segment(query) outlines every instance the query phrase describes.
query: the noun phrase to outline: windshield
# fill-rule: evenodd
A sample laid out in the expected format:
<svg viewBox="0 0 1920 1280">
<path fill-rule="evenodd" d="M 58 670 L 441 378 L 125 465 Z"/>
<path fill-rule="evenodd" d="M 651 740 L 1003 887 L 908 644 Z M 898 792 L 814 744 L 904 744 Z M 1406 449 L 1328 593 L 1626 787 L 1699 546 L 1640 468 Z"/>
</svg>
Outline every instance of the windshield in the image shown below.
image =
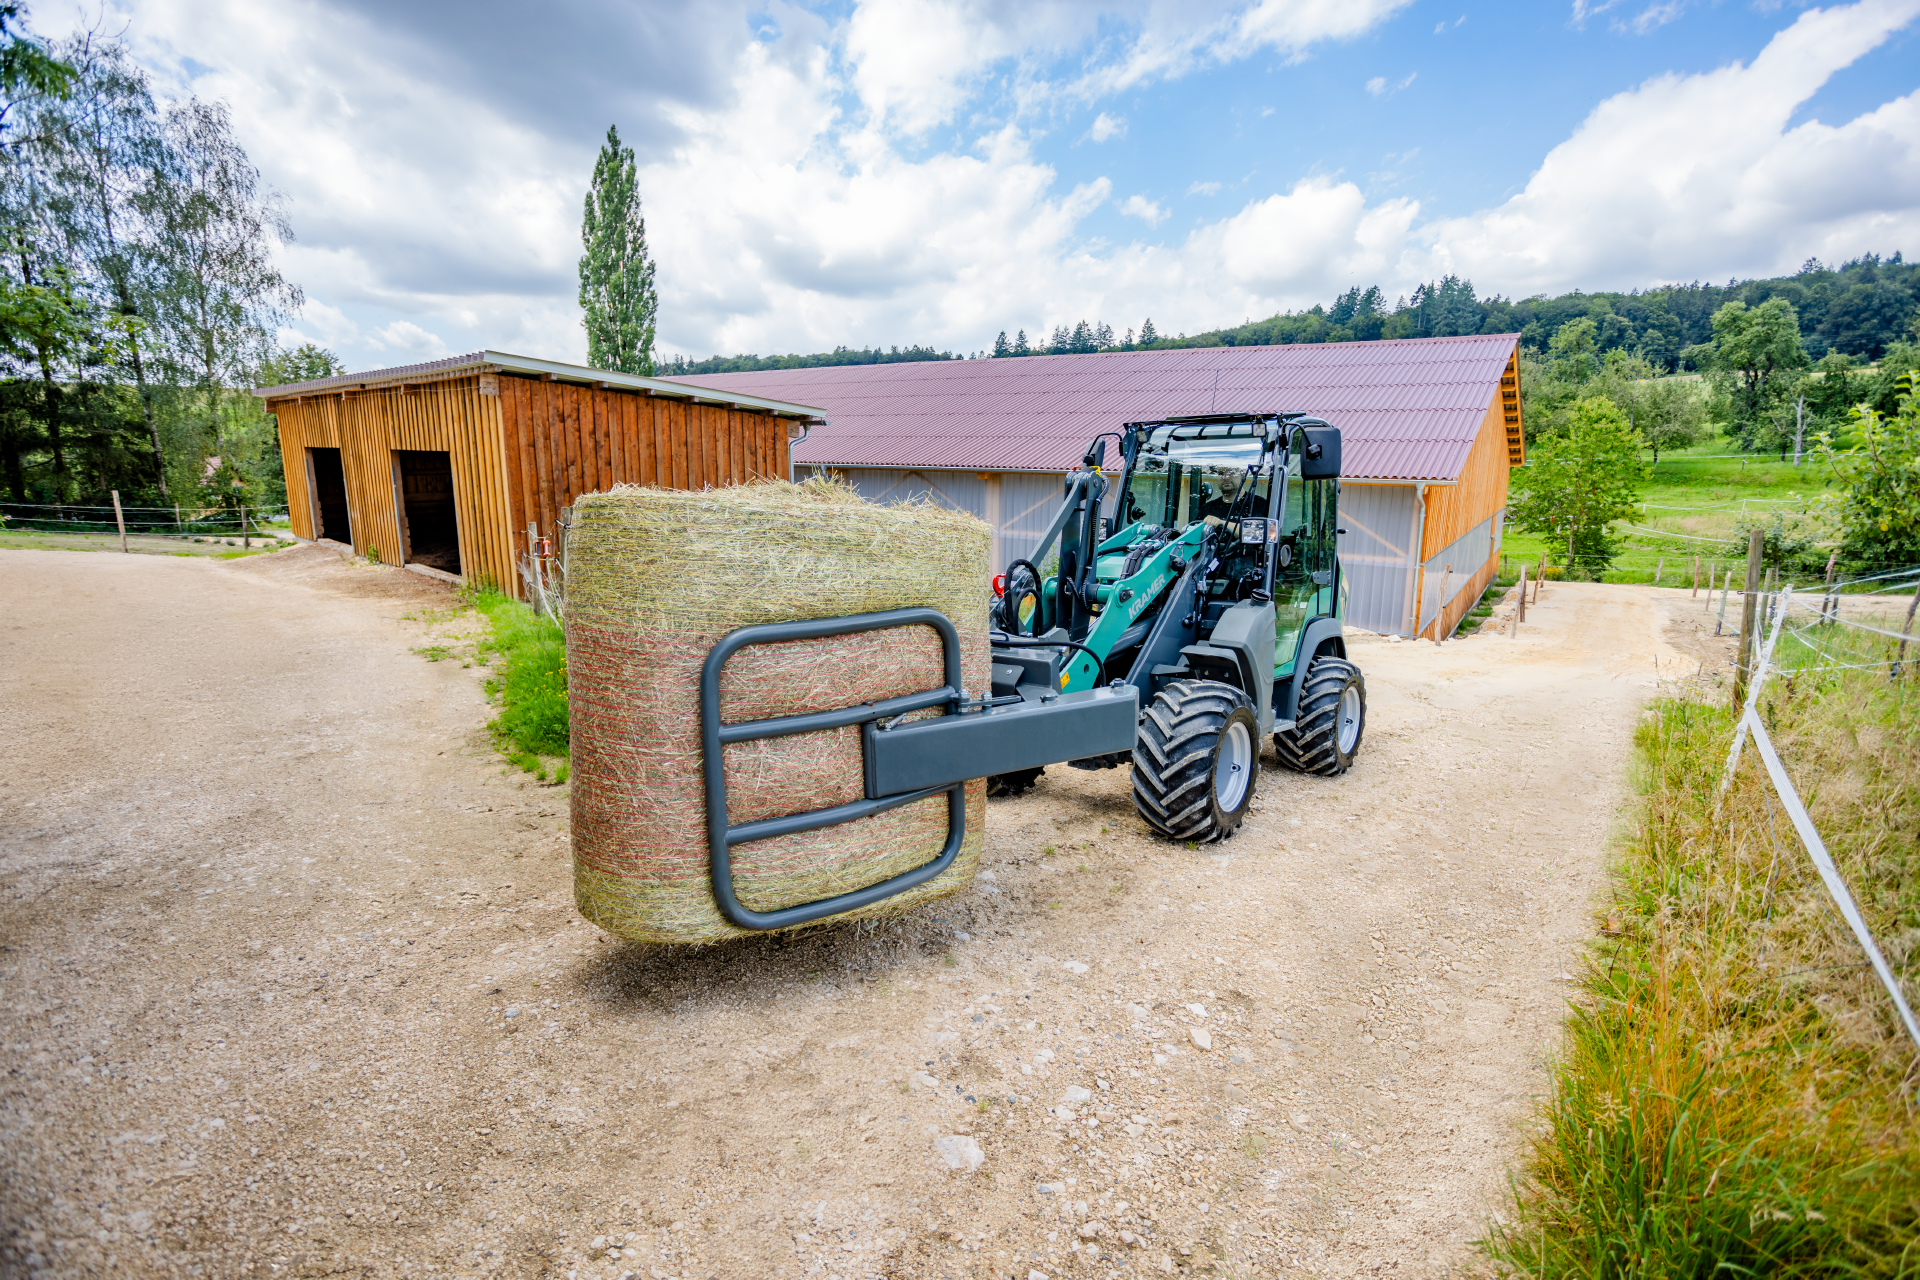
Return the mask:
<svg viewBox="0 0 1920 1280">
<path fill-rule="evenodd" d="M 1246 437 L 1167 440 L 1164 452 L 1142 451 L 1129 478 L 1124 523 L 1142 521 L 1178 532 L 1195 522 L 1212 518 L 1223 522 L 1248 514 L 1264 450 L 1263 439 Z M 1264 511 L 1264 485 L 1260 487 Z"/>
</svg>

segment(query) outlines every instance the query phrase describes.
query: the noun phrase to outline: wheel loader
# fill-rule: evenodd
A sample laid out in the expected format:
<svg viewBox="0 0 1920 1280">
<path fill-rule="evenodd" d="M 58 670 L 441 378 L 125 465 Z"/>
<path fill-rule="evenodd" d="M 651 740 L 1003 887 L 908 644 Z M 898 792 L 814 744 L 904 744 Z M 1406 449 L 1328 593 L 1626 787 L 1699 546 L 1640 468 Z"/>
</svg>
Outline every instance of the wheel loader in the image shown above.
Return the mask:
<svg viewBox="0 0 1920 1280">
<path fill-rule="evenodd" d="M 1338 522 L 1339 430 L 1320 419 L 1293 413 L 1226 413 L 1135 422 L 1097 436 L 1065 483 L 1064 505 L 1034 551 L 1011 562 L 994 583 L 991 688 L 969 692 L 960 675 L 960 638 L 951 620 L 934 609 L 912 609 L 742 628 L 715 645 L 702 669 L 701 712 L 709 844 L 715 897 L 724 915 L 746 929 L 782 929 L 867 905 L 930 879 L 949 866 L 964 839 L 966 781 L 987 777 L 989 795 L 1015 795 L 1031 787 L 1049 764 L 1098 769 L 1130 765 L 1134 805 L 1147 826 L 1168 839 L 1201 843 L 1230 838 L 1249 810 L 1257 786 L 1261 738 L 1271 733 L 1280 763 L 1300 772 L 1334 776 L 1347 770 L 1360 746 L 1366 711 L 1364 679 L 1346 655 Z M 727 660 L 745 646 L 912 625 L 930 626 L 943 638 L 945 687 L 833 711 L 723 725 L 719 709 L 719 675 Z M 754 912 L 735 900 L 729 851 L 739 844 L 846 822 L 943 794 L 948 798 L 949 836 L 940 855 L 918 868 L 859 890 L 773 912 Z M 860 725 L 866 778 L 864 798 L 827 809 L 734 826 L 728 824 L 722 755 L 725 744 Z M 1116 440 L 1121 463 L 1117 485 L 1106 474 L 1107 440 Z"/>
</svg>

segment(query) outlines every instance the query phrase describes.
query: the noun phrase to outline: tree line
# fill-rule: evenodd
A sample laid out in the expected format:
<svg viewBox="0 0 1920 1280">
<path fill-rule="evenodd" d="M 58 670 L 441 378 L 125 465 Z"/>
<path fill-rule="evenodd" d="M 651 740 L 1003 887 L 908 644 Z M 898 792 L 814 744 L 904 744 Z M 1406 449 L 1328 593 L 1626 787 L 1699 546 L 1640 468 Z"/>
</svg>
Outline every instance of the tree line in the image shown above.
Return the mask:
<svg viewBox="0 0 1920 1280">
<path fill-rule="evenodd" d="M 1566 566 L 1604 567 L 1619 550 L 1613 524 L 1627 518 L 1651 469 L 1643 454 L 1690 445 L 1718 430 L 1745 452 L 1776 452 L 1782 462 L 1818 455 L 1841 484 L 1793 527 L 1778 515 L 1762 524 L 1768 562 L 1795 572 L 1818 572 L 1826 555 L 1813 530 L 1830 532 L 1835 553 L 1850 572 L 1920 564 L 1920 408 L 1915 407 L 1914 382 L 1920 375 L 1920 323 L 1884 341 L 1877 366 L 1831 347 L 1816 361 L 1798 311 L 1778 294 L 1753 305 L 1741 299 L 1726 300 L 1710 317 L 1708 340 L 1686 348 L 1686 360 L 1700 376 L 1667 377 L 1645 356 L 1620 349 L 1600 352 L 1592 317 L 1579 317 L 1556 330 L 1545 351 L 1523 351 L 1521 380 L 1529 459 L 1512 477 L 1511 519 L 1518 529 L 1550 535 L 1564 550 Z"/>
<path fill-rule="evenodd" d="M 302 291 L 275 266 L 274 251 L 293 235 L 283 209 L 236 140 L 225 104 L 193 97 L 157 107 L 146 77 L 119 42 L 86 32 L 50 45 L 26 33 L 16 4 L 0 12 L 0 398 L 0 482 L 12 503 L 97 505 L 115 488 L 130 505 L 189 508 L 279 505 L 285 492 L 276 432 L 249 388 L 338 373 L 339 361 L 316 347 L 282 350 L 276 335 L 302 304 Z"/>
</svg>

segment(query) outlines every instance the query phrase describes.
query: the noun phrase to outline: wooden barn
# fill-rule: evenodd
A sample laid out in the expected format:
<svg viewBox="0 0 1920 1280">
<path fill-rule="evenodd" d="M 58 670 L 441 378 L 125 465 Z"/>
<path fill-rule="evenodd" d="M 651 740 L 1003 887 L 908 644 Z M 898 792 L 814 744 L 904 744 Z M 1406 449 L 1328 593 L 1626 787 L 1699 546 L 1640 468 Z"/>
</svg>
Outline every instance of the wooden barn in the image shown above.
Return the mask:
<svg viewBox="0 0 1920 1280">
<path fill-rule="evenodd" d="M 1316 414 L 1342 429 L 1341 554 L 1350 623 L 1373 631 L 1428 638 L 1449 634 L 1498 570 L 1510 469 L 1525 463 L 1516 333 L 1349 343 L 1175 349 L 1000 359 L 857 365 L 705 375 L 681 380 L 714 391 L 800 399 L 832 420 L 794 452 L 798 471 L 838 474 L 874 500 L 928 499 L 978 514 L 994 528 L 996 565 L 1029 553 L 1060 507 L 1064 473 L 1077 464 L 1091 437 L 1130 421 L 1220 411 L 1300 411 Z"/>
<path fill-rule="evenodd" d="M 493 583 L 509 594 L 525 596 L 519 565 L 531 536 L 553 538 L 560 514 L 577 496 L 625 483 L 692 489 L 791 474 L 789 446 L 823 420 L 815 409 L 755 396 L 487 351 L 418 365 L 344 375 L 256 390 L 277 419 L 293 532 L 301 538 L 333 542 L 433 576 Z"/>
</svg>

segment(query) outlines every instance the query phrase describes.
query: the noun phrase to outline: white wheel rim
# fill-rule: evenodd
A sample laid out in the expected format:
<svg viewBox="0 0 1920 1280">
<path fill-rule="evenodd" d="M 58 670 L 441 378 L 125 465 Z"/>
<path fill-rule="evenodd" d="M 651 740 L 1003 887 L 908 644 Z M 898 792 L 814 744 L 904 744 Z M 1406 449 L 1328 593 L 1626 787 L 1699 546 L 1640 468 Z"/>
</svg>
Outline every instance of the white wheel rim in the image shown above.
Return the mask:
<svg viewBox="0 0 1920 1280">
<path fill-rule="evenodd" d="M 1217 802 L 1220 808 L 1230 812 L 1238 808 L 1247 791 L 1251 776 L 1253 757 L 1252 737 L 1244 723 L 1236 720 L 1228 726 L 1220 741 L 1216 756 L 1214 782 Z"/>
<path fill-rule="evenodd" d="M 1342 755 L 1351 754 L 1357 745 L 1360 732 L 1363 709 L 1360 691 L 1357 685 L 1350 684 L 1342 693 L 1339 706 L 1336 738 L 1338 749 Z"/>
</svg>

